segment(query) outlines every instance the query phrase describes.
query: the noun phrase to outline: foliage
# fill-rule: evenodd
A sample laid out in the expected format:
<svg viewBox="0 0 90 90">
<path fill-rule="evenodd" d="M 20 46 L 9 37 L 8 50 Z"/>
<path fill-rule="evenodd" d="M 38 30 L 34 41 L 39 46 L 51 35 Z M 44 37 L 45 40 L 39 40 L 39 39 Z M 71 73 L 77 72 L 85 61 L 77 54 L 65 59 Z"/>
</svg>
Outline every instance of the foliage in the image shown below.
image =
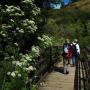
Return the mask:
<svg viewBox="0 0 90 90">
<path fill-rule="evenodd" d="M 58 40 L 62 38 L 70 38 L 72 41 L 74 38 L 78 38 L 81 44 L 84 45 L 81 43 L 85 43 L 80 41 L 82 40 L 85 41 L 87 44 L 88 46 L 89 44 L 88 40 L 87 43 L 85 39 L 86 37 L 88 38 L 87 41 L 89 38 L 90 32 L 89 28 L 90 30 L 90 13 L 89 11 L 85 11 L 87 10 L 83 7 L 87 7 L 87 4 L 86 6 L 82 6 L 82 9 L 81 7 L 75 7 L 75 5 L 79 5 L 78 6 L 80 5 L 80 3 L 81 2 L 81 5 L 82 3 L 82 1 L 78 2 L 74 5 L 74 2 L 73 4 L 63 8 L 60 10 L 46 10 L 48 11 L 43 10 L 46 16 L 46 22 L 42 29 L 43 29 L 43 33 L 44 33 L 52 37 L 54 36 L 57 39 L 55 40 L 59 39 Z M 85 2 L 89 2 L 88 0 Z M 85 3 L 84 1 L 83 3 Z"/>
<path fill-rule="evenodd" d="M 42 35 L 42 37 L 38 37 L 39 42 L 40 40 L 40 45 L 38 45 L 42 48 L 46 48 L 52 45 L 52 38 L 49 37 L 45 35 Z"/>
<path fill-rule="evenodd" d="M 15 5 L 8 3 L 10 4 L 6 5 L 1 4 L 0 7 L 0 57 L 1 61 L 0 62 L 0 66 L 2 67 L 0 70 L 0 76 L 3 76 L 1 77 L 0 88 L 3 90 L 26 90 L 25 84 L 28 79 L 30 78 L 29 74 L 31 74 L 36 71 L 35 63 L 36 58 L 40 55 L 40 49 L 48 46 L 51 45 L 51 39 L 47 36 L 43 35 L 43 36 L 38 38 L 40 39 L 38 40 L 37 33 L 38 25 L 36 25 L 40 22 L 37 17 L 40 13 L 40 8 L 39 8 L 35 5 L 33 0 L 22 0 L 17 4 L 13 4 Z M 41 40 L 40 42 L 41 42 L 43 46 L 42 47 L 38 46 L 37 42 L 35 42 Z M 31 90 L 35 90 L 36 87 L 32 85 L 34 87 L 30 87 L 34 89 Z M 43 38 L 44 40 L 43 42 L 42 40 Z"/>
</svg>

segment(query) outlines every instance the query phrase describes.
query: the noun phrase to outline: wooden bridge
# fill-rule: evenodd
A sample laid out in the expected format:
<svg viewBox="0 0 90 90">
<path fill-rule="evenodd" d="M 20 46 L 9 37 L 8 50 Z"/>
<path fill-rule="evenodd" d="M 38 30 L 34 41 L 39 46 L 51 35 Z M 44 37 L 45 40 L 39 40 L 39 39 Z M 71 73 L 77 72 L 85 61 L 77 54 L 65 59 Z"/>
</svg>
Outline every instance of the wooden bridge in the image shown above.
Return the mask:
<svg viewBox="0 0 90 90">
<path fill-rule="evenodd" d="M 40 56 L 37 61 L 37 65 L 36 63 L 37 70 L 34 74 L 30 80 L 31 82 L 36 84 L 37 82 L 38 86 L 39 86 L 37 90 L 90 90 L 90 49 L 84 50 L 82 50 L 86 52 L 83 52 L 83 57 L 79 62 L 77 66 L 73 67 L 69 66 L 69 74 L 63 74 L 63 62 L 62 57 L 57 57 L 62 54 L 57 51 L 61 51 L 60 48 L 60 47 L 55 46 L 55 47 L 47 49 L 48 50 L 44 51 L 45 53 Z M 27 89 L 28 88 L 30 84 L 28 82 L 26 85 Z M 29 88 L 28 90 L 30 90 Z"/>
<path fill-rule="evenodd" d="M 74 82 L 75 72 L 75 67 L 69 67 L 70 72 L 69 73 L 68 75 L 64 74 L 63 73 L 63 63 L 62 62 L 58 62 L 55 66 L 53 71 L 46 76 L 46 77 L 40 84 L 39 90 L 73 90 L 74 86 Z"/>
<path fill-rule="evenodd" d="M 63 62 L 60 61 L 54 65 L 52 72 L 48 73 L 40 83 L 39 85 L 39 89 L 37 90 L 90 90 L 89 84 L 90 82 L 90 63 L 89 58 L 90 60 L 90 56 L 88 53 L 88 60 L 84 60 L 80 61 L 76 67 L 70 67 L 69 65 L 69 74 L 63 74 Z"/>
</svg>

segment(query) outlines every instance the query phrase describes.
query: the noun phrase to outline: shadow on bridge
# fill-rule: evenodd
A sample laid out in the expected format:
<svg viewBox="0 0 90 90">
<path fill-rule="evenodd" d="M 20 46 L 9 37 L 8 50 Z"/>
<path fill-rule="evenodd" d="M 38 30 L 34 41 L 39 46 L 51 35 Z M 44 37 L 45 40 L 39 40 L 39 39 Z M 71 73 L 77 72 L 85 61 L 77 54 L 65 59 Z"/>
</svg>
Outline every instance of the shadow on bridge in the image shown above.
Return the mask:
<svg viewBox="0 0 90 90">
<path fill-rule="evenodd" d="M 58 72 L 63 73 L 63 69 L 65 68 L 61 67 L 58 67 L 54 66 L 53 69 L 54 71 Z"/>
</svg>

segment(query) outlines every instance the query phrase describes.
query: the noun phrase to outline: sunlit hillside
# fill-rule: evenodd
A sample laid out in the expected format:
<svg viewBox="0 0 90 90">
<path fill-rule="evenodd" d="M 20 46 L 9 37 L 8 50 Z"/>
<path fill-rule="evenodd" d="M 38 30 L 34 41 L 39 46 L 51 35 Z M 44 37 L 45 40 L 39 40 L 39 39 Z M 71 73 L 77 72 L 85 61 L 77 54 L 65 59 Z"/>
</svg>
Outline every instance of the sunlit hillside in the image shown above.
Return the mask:
<svg viewBox="0 0 90 90">
<path fill-rule="evenodd" d="M 90 8 L 89 10 L 90 6 L 90 0 L 81 0 L 76 2 L 75 2 L 71 4 L 60 9 L 54 10 L 50 9 L 48 10 L 44 9 L 43 11 L 45 12 L 43 12 L 46 17 L 46 24 L 44 25 L 44 29 L 45 33 L 48 33 L 54 36 L 59 38 L 65 36 L 63 37 L 77 38 L 81 36 L 83 38 L 84 35 L 85 37 L 88 33 L 89 36 L 90 30 Z"/>
</svg>

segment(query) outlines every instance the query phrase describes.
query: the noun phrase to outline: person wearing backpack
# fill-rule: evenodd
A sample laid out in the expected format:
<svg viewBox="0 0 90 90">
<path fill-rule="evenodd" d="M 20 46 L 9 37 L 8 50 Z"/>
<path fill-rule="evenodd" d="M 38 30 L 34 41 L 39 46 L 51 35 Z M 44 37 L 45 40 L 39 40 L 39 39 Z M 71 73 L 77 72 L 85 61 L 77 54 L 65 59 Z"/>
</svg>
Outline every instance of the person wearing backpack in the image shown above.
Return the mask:
<svg viewBox="0 0 90 90">
<path fill-rule="evenodd" d="M 68 74 L 69 72 L 68 68 L 68 64 L 69 64 L 72 57 L 72 55 L 71 46 L 69 45 L 71 45 L 69 41 L 69 39 L 66 39 L 64 44 L 63 45 L 63 58 L 64 70 L 64 74 Z"/>
<path fill-rule="evenodd" d="M 73 53 L 72 62 L 73 66 L 77 65 L 79 60 L 80 52 L 80 47 L 78 43 L 78 40 L 76 39 L 75 38 L 72 44 Z"/>
</svg>

